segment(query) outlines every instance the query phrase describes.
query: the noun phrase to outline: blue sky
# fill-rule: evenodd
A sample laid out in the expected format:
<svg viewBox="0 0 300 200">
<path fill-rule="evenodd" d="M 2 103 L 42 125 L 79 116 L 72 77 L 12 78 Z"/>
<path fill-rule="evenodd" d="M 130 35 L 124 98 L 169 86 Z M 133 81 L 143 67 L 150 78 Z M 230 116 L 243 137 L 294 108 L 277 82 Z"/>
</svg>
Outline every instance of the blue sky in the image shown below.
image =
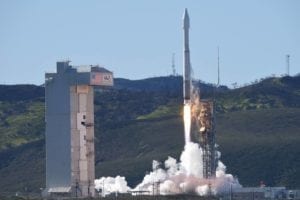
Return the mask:
<svg viewBox="0 0 300 200">
<path fill-rule="evenodd" d="M 48 1 L 26 0 L 0 0 L 0 84 L 14 84 L 25 83 L 42 84 L 44 80 L 44 73 L 55 70 L 56 60 L 70 59 L 73 65 L 92 64 L 100 64 L 113 71 L 116 77 L 138 79 L 156 76 L 163 76 L 171 74 L 171 65 L 172 53 L 175 53 L 175 63 L 178 74 L 182 74 L 182 51 L 183 44 L 182 17 L 184 8 L 188 8 L 191 20 L 190 39 L 191 61 L 195 78 L 214 83 L 217 79 L 217 47 L 220 46 L 221 83 L 229 86 L 235 82 L 239 84 L 247 83 L 272 74 L 279 75 L 284 74 L 286 64 L 285 55 L 290 54 L 291 75 L 300 73 L 300 0 L 212 0 L 208 1 L 200 0 L 100 0 L 54 0 Z"/>
</svg>

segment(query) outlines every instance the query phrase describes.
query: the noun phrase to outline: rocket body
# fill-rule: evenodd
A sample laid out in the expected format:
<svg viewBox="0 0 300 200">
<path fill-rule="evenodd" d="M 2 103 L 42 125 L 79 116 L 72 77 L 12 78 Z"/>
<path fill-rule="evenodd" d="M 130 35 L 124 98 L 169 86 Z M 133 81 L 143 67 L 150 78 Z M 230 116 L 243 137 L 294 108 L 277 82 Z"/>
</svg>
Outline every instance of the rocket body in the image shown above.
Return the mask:
<svg viewBox="0 0 300 200">
<path fill-rule="evenodd" d="M 184 104 L 186 104 L 190 103 L 191 99 L 191 68 L 190 59 L 189 40 L 189 29 L 190 25 L 188 12 L 186 8 L 184 13 L 183 20 L 184 38 L 184 58 L 183 81 L 183 90 Z"/>
</svg>

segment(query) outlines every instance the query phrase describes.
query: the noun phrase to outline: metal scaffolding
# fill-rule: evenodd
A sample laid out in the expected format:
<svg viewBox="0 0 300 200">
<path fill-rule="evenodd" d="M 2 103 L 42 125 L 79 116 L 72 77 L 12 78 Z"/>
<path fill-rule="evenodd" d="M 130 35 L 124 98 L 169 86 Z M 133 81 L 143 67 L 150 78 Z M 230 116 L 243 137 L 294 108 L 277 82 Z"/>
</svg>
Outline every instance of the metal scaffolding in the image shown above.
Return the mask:
<svg viewBox="0 0 300 200">
<path fill-rule="evenodd" d="M 215 130 L 214 107 L 214 102 L 211 100 L 198 100 L 193 106 L 193 115 L 192 136 L 193 140 L 199 144 L 202 150 L 203 172 L 203 178 L 209 179 L 210 178 L 215 177 L 216 171 L 217 158 L 216 154 L 215 135 Z"/>
</svg>

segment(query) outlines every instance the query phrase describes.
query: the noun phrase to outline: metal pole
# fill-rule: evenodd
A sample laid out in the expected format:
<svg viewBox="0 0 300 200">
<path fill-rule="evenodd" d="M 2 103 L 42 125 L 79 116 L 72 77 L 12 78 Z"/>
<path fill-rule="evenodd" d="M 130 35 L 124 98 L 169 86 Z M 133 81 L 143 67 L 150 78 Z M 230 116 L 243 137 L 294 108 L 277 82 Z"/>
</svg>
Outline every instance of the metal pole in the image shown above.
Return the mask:
<svg viewBox="0 0 300 200">
<path fill-rule="evenodd" d="M 232 183 L 230 183 L 230 200 L 232 200 Z"/>
<path fill-rule="evenodd" d="M 217 60 L 218 62 L 217 67 L 218 65 L 218 74 L 217 87 L 219 87 L 220 83 L 220 67 L 219 63 L 220 65 L 219 60 L 220 62 L 219 55 L 219 45 L 218 48 L 218 56 Z"/>
<path fill-rule="evenodd" d="M 290 69 L 290 56 L 288 53 L 286 56 L 286 62 L 287 72 L 287 76 L 289 76 L 290 72 L 289 73 Z"/>
<path fill-rule="evenodd" d="M 75 192 L 75 196 L 77 199 L 78 195 L 77 191 L 78 189 L 78 181 L 76 180 Z"/>
<path fill-rule="evenodd" d="M 102 196 L 105 197 L 104 186 L 104 182 L 105 180 L 103 178 L 102 191 Z"/>
</svg>

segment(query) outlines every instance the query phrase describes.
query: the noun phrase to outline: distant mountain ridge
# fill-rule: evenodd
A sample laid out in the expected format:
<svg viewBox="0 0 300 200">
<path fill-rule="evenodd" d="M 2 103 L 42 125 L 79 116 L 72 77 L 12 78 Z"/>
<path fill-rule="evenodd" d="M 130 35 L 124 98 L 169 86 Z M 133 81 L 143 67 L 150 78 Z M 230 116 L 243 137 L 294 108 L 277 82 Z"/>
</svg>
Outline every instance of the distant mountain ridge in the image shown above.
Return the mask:
<svg viewBox="0 0 300 200">
<path fill-rule="evenodd" d="M 114 84 L 113 88 L 119 90 L 123 90 L 123 89 L 127 90 L 136 91 L 159 92 L 170 92 L 179 95 L 182 91 L 182 76 L 168 76 L 164 77 L 155 77 L 137 80 L 131 80 L 123 78 L 114 78 Z M 42 99 L 44 96 L 44 86 L 39 86 L 28 84 L 18 84 L 16 85 L 0 85 L 0 101 L 21 100 L 26 100 L 33 99 L 41 97 Z M 212 90 L 213 85 L 201 82 L 202 81 L 197 81 L 196 84 L 198 86 L 203 90 Z"/>
<path fill-rule="evenodd" d="M 38 98 L 44 97 L 44 88 L 39 86 L 28 84 L 20 84 L 16 85 L 0 85 L 0 101 L 17 101 L 32 100 Z"/>
<path fill-rule="evenodd" d="M 168 76 L 164 77 L 154 77 L 145 79 L 137 80 L 131 80 L 122 78 L 118 78 L 114 79 L 115 85 L 114 87 L 117 89 L 123 89 L 139 91 L 163 92 L 167 92 L 167 91 L 175 93 L 179 95 L 182 93 L 182 89 L 183 81 L 182 76 Z M 213 84 L 205 83 L 199 80 L 194 80 L 194 85 L 201 89 L 203 91 L 211 91 L 215 87 Z M 229 89 L 225 86 L 222 86 L 221 89 L 224 90 Z"/>
</svg>

